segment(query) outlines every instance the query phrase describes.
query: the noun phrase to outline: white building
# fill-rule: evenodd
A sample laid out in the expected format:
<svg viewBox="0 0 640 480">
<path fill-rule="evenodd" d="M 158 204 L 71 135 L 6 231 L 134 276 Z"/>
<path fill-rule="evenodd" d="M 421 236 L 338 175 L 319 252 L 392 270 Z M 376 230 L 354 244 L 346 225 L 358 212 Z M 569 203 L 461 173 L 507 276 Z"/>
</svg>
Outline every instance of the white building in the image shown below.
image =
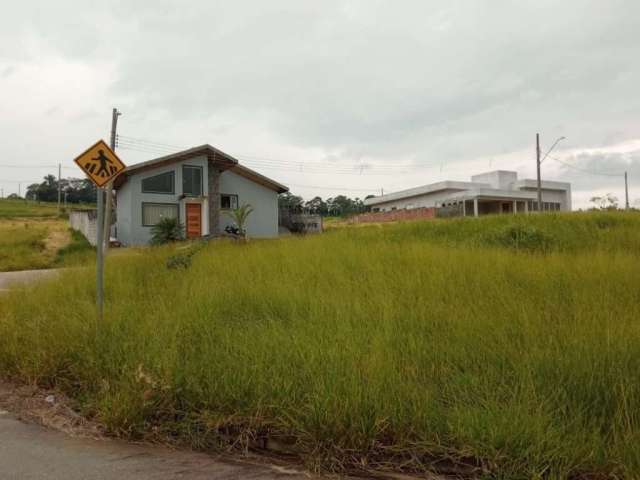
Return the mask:
<svg viewBox="0 0 640 480">
<path fill-rule="evenodd" d="M 367 199 L 364 203 L 375 212 L 426 207 L 436 208 L 447 207 L 458 207 L 464 216 L 475 216 L 494 213 L 511 213 L 535 211 L 539 210 L 537 198 L 537 181 L 530 179 L 518 180 L 516 172 L 499 170 L 472 176 L 470 182 L 444 181 Z M 543 211 L 571 211 L 571 183 L 544 180 L 542 184 Z"/>
<path fill-rule="evenodd" d="M 235 158 L 209 145 L 203 145 L 191 149 L 127 167 L 115 180 L 116 198 L 116 237 L 124 245 L 139 245 L 148 243 L 151 238 L 151 228 L 162 218 L 178 218 L 185 226 L 186 237 L 191 238 L 221 233 L 233 221 L 224 213 L 244 204 L 250 204 L 254 209 L 248 218 L 246 227 L 249 237 L 278 237 L 278 194 L 288 191 L 287 187 L 239 164 Z"/>
</svg>

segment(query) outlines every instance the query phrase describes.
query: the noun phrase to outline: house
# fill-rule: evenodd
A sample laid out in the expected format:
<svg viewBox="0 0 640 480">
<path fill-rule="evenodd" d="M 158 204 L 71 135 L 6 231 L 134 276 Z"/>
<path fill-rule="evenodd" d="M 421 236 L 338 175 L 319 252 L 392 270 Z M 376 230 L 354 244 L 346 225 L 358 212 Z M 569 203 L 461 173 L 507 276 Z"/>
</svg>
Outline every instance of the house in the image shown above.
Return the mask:
<svg viewBox="0 0 640 480">
<path fill-rule="evenodd" d="M 513 213 L 535 211 L 539 210 L 537 198 L 537 181 L 529 179 L 519 180 L 516 172 L 499 170 L 471 176 L 471 182 L 453 181 L 443 181 L 367 199 L 363 202 L 375 212 L 379 212 L 426 207 L 431 208 L 453 207 L 464 216 L 475 216 L 496 213 Z M 542 184 L 542 211 L 571 211 L 571 183 L 544 180 Z"/>
<path fill-rule="evenodd" d="M 201 145 L 187 150 L 129 166 L 115 179 L 114 186 L 116 193 L 116 237 L 122 245 L 146 245 L 151 238 L 151 227 L 163 218 L 178 218 L 185 226 L 185 234 L 189 238 L 218 234 L 234 222 L 224 213 L 244 204 L 250 204 L 254 211 L 249 215 L 246 227 L 248 235 L 254 237 L 276 237 L 278 233 L 278 194 L 288 191 L 287 187 L 242 165 L 233 157 L 209 145 Z"/>
</svg>

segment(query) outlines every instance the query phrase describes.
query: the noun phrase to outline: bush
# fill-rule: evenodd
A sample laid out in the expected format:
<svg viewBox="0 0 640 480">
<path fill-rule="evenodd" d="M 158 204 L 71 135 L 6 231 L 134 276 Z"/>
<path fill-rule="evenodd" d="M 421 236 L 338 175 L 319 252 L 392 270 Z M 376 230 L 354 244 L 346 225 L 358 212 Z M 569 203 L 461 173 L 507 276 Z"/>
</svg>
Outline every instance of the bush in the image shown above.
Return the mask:
<svg viewBox="0 0 640 480">
<path fill-rule="evenodd" d="M 151 245 L 160 245 L 184 239 L 184 227 L 177 218 L 162 218 L 157 224 L 153 226 L 151 232 L 152 234 Z"/>
<path fill-rule="evenodd" d="M 552 246 L 553 242 L 551 237 L 538 228 L 532 225 L 516 224 L 511 224 L 489 234 L 489 243 L 493 243 L 505 247 L 512 248 L 518 250 L 536 251 L 547 252 Z"/>
<path fill-rule="evenodd" d="M 191 260 L 191 255 L 187 254 L 177 254 L 169 257 L 166 262 L 167 269 L 188 269 L 191 265 L 192 261 Z"/>
</svg>

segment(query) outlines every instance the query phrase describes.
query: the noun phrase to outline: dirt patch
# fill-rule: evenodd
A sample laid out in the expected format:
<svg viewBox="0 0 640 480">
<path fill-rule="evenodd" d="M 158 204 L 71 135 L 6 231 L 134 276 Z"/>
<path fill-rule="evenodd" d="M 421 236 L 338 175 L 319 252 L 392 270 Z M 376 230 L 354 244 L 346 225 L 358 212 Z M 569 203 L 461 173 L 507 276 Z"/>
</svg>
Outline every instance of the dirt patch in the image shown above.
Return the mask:
<svg viewBox="0 0 640 480">
<path fill-rule="evenodd" d="M 59 250 L 68 245 L 71 241 L 71 236 L 66 225 L 52 222 L 48 227 L 48 233 L 44 242 L 45 244 L 45 251 L 53 258 Z"/>
<path fill-rule="evenodd" d="M 45 427 L 60 431 L 72 436 L 98 439 L 104 437 L 105 430 L 100 424 L 90 421 L 80 415 L 72 408 L 73 403 L 70 399 L 56 391 L 45 390 L 29 385 L 22 385 L 0 380 L 0 409 L 13 413 L 19 419 L 31 423 L 36 423 Z"/>
</svg>

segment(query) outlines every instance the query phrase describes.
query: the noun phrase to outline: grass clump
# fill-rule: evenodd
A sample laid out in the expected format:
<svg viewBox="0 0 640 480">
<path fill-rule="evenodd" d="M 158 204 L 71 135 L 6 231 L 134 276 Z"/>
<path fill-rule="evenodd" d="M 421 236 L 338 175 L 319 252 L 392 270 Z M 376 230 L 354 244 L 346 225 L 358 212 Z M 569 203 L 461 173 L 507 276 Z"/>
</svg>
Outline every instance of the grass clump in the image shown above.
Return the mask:
<svg viewBox="0 0 640 480">
<path fill-rule="evenodd" d="M 105 322 L 95 329 L 93 269 L 63 274 L 64 291 L 49 283 L 0 297 L 0 369 L 7 374 L 59 387 L 80 400 L 86 412 L 99 418 L 115 433 L 136 438 L 155 433 L 201 448 L 221 448 L 232 444 L 248 447 L 278 441 L 322 469 L 342 471 L 367 467 L 457 472 L 494 479 L 637 478 L 640 474 L 640 298 L 636 287 L 640 268 L 640 216 L 610 214 L 617 218 L 605 230 L 597 226 L 601 213 L 472 219 L 337 229 L 326 235 L 247 243 L 215 241 L 203 247 L 188 270 L 166 268 L 166 259 L 178 251 L 175 245 L 148 249 L 142 254 L 107 258 Z M 527 237 L 519 225 L 532 226 L 549 241 L 546 249 L 519 249 L 497 241 L 486 232 Z"/>
<path fill-rule="evenodd" d="M 78 231 L 69 228 L 69 232 L 71 239 L 70 243 L 60 249 L 56 252 L 56 256 L 54 260 L 54 265 L 64 267 L 86 265 L 95 260 L 95 250 L 84 236 L 83 234 Z"/>
<path fill-rule="evenodd" d="M 45 241 L 48 231 L 47 225 L 41 224 L 33 224 L 29 222 L 12 222 L 10 223 L 0 223 L 0 271 L 12 271 L 16 270 L 46 268 L 49 263 L 49 259 L 45 253 Z"/>
</svg>

